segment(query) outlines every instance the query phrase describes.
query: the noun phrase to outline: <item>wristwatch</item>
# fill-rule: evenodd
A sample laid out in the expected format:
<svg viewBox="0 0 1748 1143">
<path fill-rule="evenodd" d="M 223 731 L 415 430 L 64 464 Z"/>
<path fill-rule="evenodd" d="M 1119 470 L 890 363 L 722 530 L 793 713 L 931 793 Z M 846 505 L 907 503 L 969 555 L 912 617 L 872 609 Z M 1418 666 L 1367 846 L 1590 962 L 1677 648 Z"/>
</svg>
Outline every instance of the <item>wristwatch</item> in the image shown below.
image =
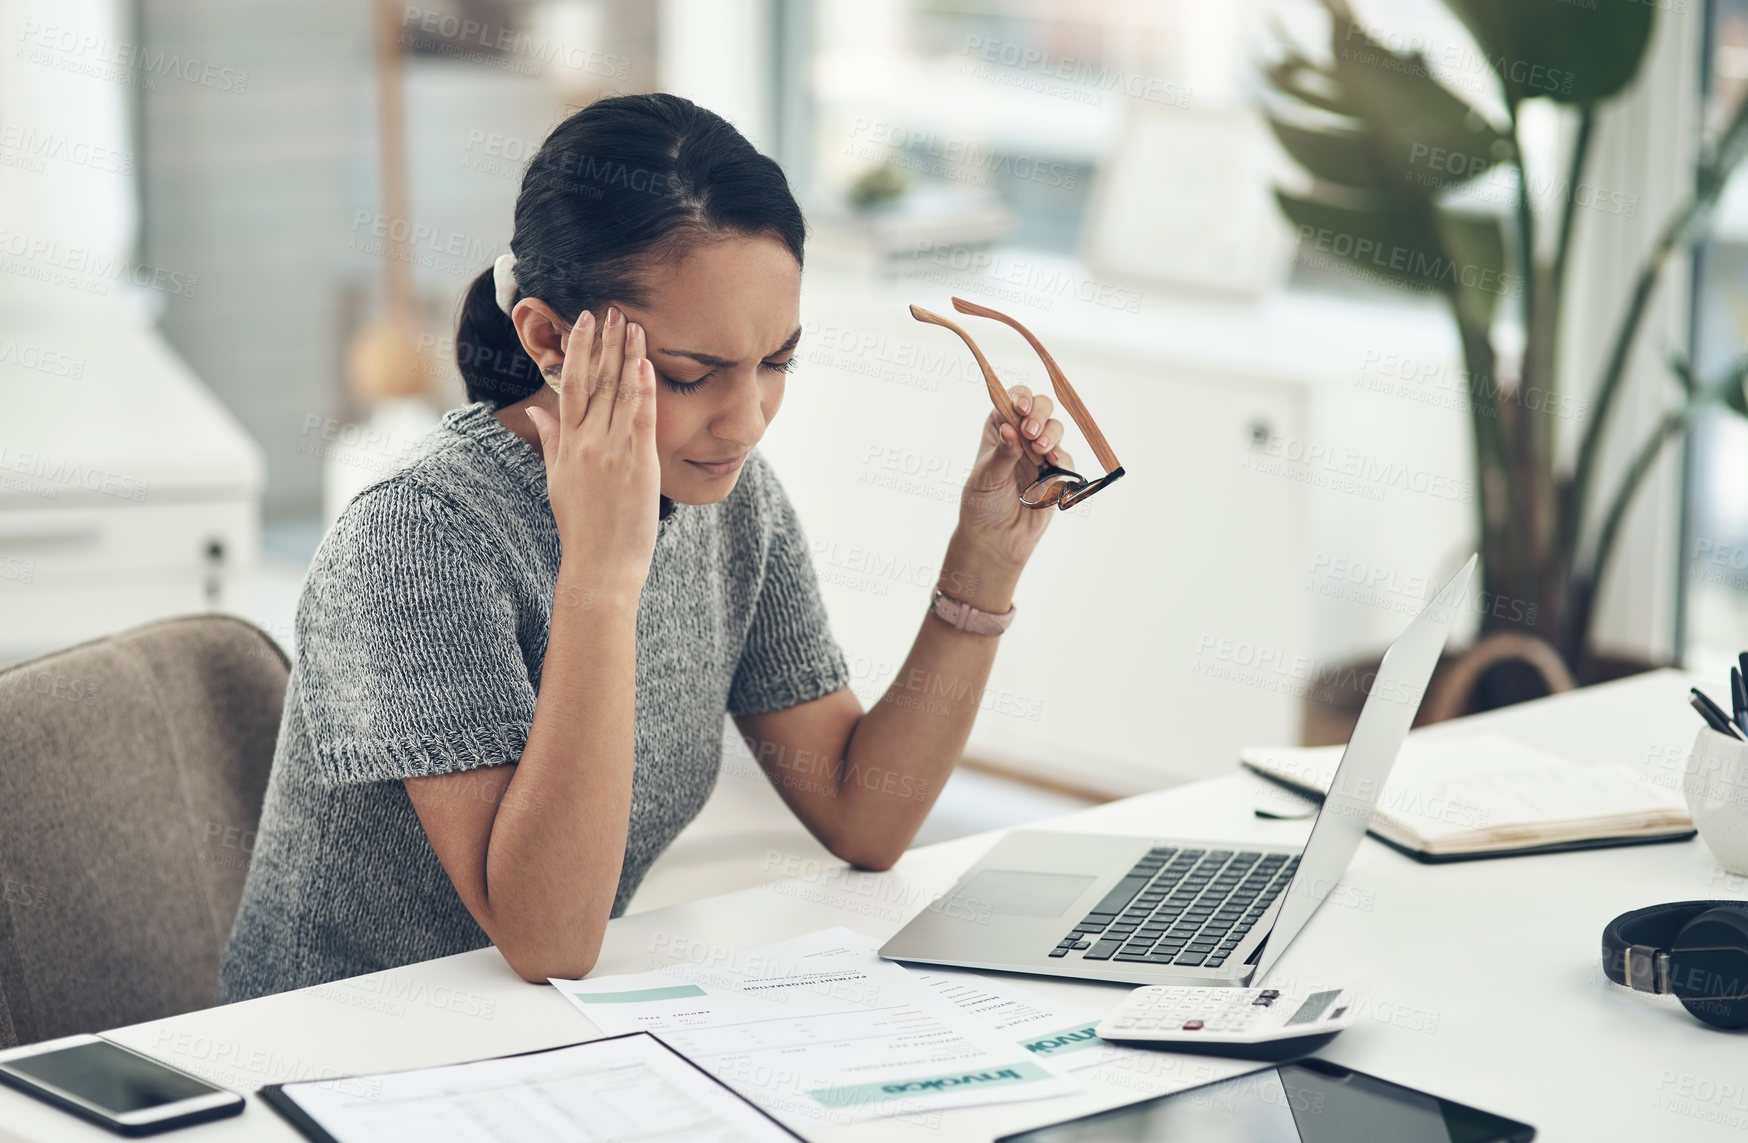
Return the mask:
<svg viewBox="0 0 1748 1143">
<path fill-rule="evenodd" d="M 965 602 L 947 595 L 937 587 L 930 606 L 932 613 L 948 625 L 965 632 L 978 635 L 999 636 L 1010 626 L 1016 613 L 1016 607 L 1012 606 L 1004 613 L 996 614 L 980 610 Z"/>
</svg>

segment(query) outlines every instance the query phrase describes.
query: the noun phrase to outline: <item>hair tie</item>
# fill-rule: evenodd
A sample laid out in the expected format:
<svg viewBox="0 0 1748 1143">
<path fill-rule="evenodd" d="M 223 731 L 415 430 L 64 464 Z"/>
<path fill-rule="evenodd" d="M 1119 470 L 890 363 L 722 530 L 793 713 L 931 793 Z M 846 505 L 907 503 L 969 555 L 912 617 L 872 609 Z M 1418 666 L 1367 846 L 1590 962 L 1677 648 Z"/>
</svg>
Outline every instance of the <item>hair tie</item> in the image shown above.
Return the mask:
<svg viewBox="0 0 1748 1143">
<path fill-rule="evenodd" d="M 514 254 L 506 253 L 496 258 L 492 269 L 495 297 L 498 306 L 507 316 L 511 314 L 518 289 L 518 284 L 514 275 L 514 270 L 517 260 Z"/>
</svg>

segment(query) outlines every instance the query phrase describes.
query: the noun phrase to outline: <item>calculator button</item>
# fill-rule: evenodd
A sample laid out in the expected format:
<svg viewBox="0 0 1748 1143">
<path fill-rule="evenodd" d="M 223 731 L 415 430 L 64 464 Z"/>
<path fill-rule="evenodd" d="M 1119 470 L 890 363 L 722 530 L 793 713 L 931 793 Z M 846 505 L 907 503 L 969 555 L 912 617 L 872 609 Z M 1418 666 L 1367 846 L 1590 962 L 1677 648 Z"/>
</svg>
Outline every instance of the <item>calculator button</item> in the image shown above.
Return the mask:
<svg viewBox="0 0 1748 1143">
<path fill-rule="evenodd" d="M 1182 1025 L 1182 1029 L 1186 1031 L 1195 1031 L 1202 1030 L 1204 1026 L 1204 1022 L 1199 1019 L 1192 1019 L 1187 1021 Z"/>
</svg>

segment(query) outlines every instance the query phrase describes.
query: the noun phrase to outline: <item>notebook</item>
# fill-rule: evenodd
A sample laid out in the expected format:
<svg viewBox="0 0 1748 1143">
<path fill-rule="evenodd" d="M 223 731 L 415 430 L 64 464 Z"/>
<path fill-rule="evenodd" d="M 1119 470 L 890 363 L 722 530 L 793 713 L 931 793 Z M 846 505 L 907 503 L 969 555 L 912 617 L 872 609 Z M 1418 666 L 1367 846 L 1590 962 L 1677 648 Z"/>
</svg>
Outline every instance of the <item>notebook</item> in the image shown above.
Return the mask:
<svg viewBox="0 0 1748 1143">
<path fill-rule="evenodd" d="M 702 1143 L 794 1143 L 801 1138 L 652 1035 L 633 1033 L 568 1046 L 460 1064 L 380 1074 L 268 1085 L 258 1094 L 312 1143 L 516 1143 L 537 1139 L 551 1143 L 595 1143 L 600 1140 L 696 1140 Z"/>
<path fill-rule="evenodd" d="M 1694 836 L 1695 828 L 1680 791 L 1662 788 L 1623 762 L 1577 762 L 1497 733 L 1455 738 L 1409 738 L 1390 773 L 1372 817 L 1370 833 L 1417 860 L 1432 862 L 1680 840 Z M 1240 755 L 1242 766 L 1306 796 L 1320 798 L 1327 793 L 1344 746 L 1245 750 Z"/>
</svg>

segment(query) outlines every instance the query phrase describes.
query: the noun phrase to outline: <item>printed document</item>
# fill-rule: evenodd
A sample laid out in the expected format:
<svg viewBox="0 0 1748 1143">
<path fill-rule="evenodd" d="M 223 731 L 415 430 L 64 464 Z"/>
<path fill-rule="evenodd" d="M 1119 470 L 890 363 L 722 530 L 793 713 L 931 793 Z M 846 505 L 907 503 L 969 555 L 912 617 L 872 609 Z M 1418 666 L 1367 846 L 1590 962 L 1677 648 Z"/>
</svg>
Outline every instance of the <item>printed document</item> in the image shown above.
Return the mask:
<svg viewBox="0 0 1748 1143">
<path fill-rule="evenodd" d="M 1090 1010 L 1059 1005 L 1053 999 L 1004 979 L 962 970 L 931 968 L 911 971 L 913 976 L 980 1022 L 1024 1047 L 1033 1057 L 1046 1059 L 1066 1070 L 1079 1070 L 1122 1059 L 1151 1058 L 1156 1053 L 1107 1043 L 1094 1032 L 1101 1017 Z"/>
<path fill-rule="evenodd" d="M 740 1094 L 805 1134 L 805 1126 L 930 1113 L 944 1108 L 1055 1096 L 1079 1088 L 1048 1055 L 1031 1052 L 1013 1037 L 996 1030 L 900 966 L 880 959 L 868 937 L 837 927 L 780 944 L 711 957 L 709 963 L 680 964 L 657 972 L 551 982 L 604 1033 L 651 1031 Z"/>
</svg>

